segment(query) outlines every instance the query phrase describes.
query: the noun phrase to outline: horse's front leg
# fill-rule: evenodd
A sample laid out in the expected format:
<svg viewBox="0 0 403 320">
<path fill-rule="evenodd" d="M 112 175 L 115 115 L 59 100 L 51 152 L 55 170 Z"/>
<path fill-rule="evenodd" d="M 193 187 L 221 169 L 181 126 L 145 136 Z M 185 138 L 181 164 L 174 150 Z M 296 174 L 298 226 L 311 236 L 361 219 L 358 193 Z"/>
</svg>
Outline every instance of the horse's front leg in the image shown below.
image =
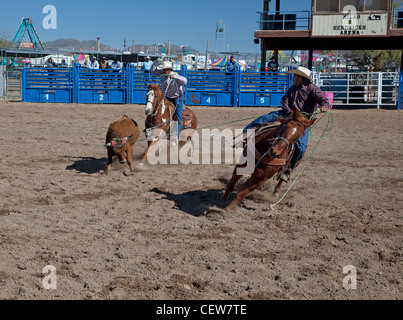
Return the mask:
<svg viewBox="0 0 403 320">
<path fill-rule="evenodd" d="M 273 195 L 275 199 L 278 199 L 279 195 L 279 193 L 281 190 L 282 185 L 284 181 L 280 179 L 279 180 L 279 181 L 275 188 L 273 192 Z"/>
<path fill-rule="evenodd" d="M 152 141 L 148 141 L 148 146 L 146 150 L 140 163 L 140 165 L 144 165 L 144 164 L 148 157 L 148 155 L 150 152 L 153 146 L 158 142 L 158 138 L 156 138 L 156 139 Z"/>
<path fill-rule="evenodd" d="M 232 177 L 226 188 L 224 195 L 222 196 L 222 200 L 225 201 L 227 200 L 229 195 L 234 191 L 236 185 L 239 180 L 243 175 L 238 175 L 237 172 L 240 165 L 236 165 L 235 169 L 234 169 Z"/>
<path fill-rule="evenodd" d="M 247 182 L 243 187 L 241 191 L 238 192 L 234 200 L 225 208 L 224 209 L 227 213 L 240 203 L 247 195 L 257 188 L 263 185 L 268 179 L 266 176 L 261 173 L 258 173 L 255 171 Z"/>
</svg>

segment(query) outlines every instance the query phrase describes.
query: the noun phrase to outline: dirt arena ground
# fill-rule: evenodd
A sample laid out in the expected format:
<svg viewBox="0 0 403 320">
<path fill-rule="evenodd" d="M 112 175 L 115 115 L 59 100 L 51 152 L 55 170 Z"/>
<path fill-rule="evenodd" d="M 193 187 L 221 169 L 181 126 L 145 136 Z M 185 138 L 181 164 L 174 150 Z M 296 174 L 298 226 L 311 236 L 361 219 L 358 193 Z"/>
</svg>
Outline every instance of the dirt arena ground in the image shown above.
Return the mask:
<svg viewBox="0 0 403 320">
<path fill-rule="evenodd" d="M 270 196 L 275 184 L 272 180 L 251 195 L 226 217 L 205 215 L 204 207 L 211 205 L 224 206 L 220 199 L 234 168 L 234 164 L 176 165 L 147 166 L 147 170 L 130 174 L 127 166 L 115 162 L 109 176 L 103 173 L 106 166 L 106 149 L 103 145 L 108 125 L 126 114 L 139 122 L 140 130 L 144 129 L 144 105 L 96 105 L 15 103 L 1 101 L 0 105 L 1 145 L 0 174 L 0 299 L 176 299 L 337 299 L 403 299 L 403 170 L 403 111 L 368 109 L 333 109 L 334 127 L 330 135 L 320 143 L 300 178 L 274 211 L 268 209 L 273 202 Z M 200 127 L 254 117 L 266 113 L 269 109 L 257 108 L 191 107 L 198 117 Z M 45 290 L 43 268 L 49 265 L 56 267 L 57 290 Z M 356 289 L 343 289 L 344 266 L 354 266 L 357 272 Z M 134 155 L 137 159 L 145 151 L 146 143 L 143 135 L 135 145 Z M 242 129 L 250 121 L 244 120 L 220 126 L 216 128 Z M 310 140 L 307 156 L 313 149 L 316 141 Z"/>
</svg>

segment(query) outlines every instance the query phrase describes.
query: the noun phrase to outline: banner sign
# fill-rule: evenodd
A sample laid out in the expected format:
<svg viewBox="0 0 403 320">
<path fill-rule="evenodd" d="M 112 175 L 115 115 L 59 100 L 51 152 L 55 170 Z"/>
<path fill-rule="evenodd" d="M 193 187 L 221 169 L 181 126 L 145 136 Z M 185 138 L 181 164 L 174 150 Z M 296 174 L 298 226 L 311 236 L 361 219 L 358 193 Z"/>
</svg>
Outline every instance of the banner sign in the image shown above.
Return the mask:
<svg viewBox="0 0 403 320">
<path fill-rule="evenodd" d="M 32 42 L 22 42 L 20 46 L 20 48 L 33 48 L 34 46 Z"/>
<path fill-rule="evenodd" d="M 313 14 L 312 29 L 312 36 L 337 36 L 341 37 L 350 36 L 374 36 L 387 35 L 388 19 L 388 13 L 375 13 L 371 14 L 367 13 L 357 13 L 352 13 L 323 15 Z"/>
</svg>

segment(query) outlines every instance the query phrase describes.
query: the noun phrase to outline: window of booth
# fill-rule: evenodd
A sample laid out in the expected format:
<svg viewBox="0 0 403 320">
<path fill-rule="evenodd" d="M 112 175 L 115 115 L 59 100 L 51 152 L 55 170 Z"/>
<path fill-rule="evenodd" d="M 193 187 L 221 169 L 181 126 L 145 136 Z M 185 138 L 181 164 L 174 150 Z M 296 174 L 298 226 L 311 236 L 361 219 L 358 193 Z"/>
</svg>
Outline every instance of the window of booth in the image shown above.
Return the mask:
<svg viewBox="0 0 403 320">
<path fill-rule="evenodd" d="M 388 11 L 388 0 L 315 0 L 315 12 L 342 12 L 346 6 L 354 6 L 356 9 L 356 11 Z"/>
<path fill-rule="evenodd" d="M 388 5 L 387 1 L 383 0 L 365 0 L 365 10 L 368 11 L 374 10 L 385 11 L 388 9 Z"/>
<path fill-rule="evenodd" d="M 339 5 L 338 1 L 326 0 L 316 0 L 316 12 L 338 12 L 339 10 Z"/>
<path fill-rule="evenodd" d="M 340 11 L 344 11 L 344 8 L 347 6 L 351 6 L 355 7 L 356 11 L 363 11 L 364 9 L 364 0 L 340 0 Z"/>
</svg>

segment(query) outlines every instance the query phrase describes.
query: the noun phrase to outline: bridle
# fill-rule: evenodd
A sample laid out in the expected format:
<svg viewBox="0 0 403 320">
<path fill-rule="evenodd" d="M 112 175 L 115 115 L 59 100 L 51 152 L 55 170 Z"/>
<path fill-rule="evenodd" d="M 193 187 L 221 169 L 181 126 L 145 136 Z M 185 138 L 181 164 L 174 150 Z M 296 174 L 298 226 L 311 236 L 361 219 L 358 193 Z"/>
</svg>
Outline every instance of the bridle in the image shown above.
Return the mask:
<svg viewBox="0 0 403 320">
<path fill-rule="evenodd" d="M 293 146 L 287 138 L 281 136 L 288 123 L 292 121 L 305 130 L 305 127 L 298 121 L 294 119 L 290 119 L 279 128 L 277 136 L 274 138 L 272 138 L 265 141 L 270 141 L 270 146 L 264 154 L 260 154 L 256 147 L 254 149 L 255 156 L 258 161 L 255 166 L 262 162 L 267 165 L 285 165 L 287 161 L 287 157 L 283 159 L 278 157 L 273 157 L 270 155 L 274 146 L 280 141 L 284 141 L 285 145 L 284 149 L 280 151 L 280 157 L 286 150 L 288 154 L 291 149 L 291 157 L 288 157 L 290 160 L 294 151 Z"/>
<path fill-rule="evenodd" d="M 154 124 L 153 121 L 154 117 L 157 115 L 160 110 L 162 105 L 164 105 L 164 96 L 162 95 L 157 95 L 157 97 L 155 97 L 154 89 L 150 89 L 148 93 L 147 94 L 147 99 L 151 92 L 153 92 L 154 96 L 154 100 L 152 103 L 152 109 L 150 114 L 149 115 L 151 116 L 149 121 L 149 117 L 146 117 L 146 123 L 149 127 L 143 130 L 145 131 L 147 137 L 152 134 L 153 131 L 167 124 L 169 126 L 172 119 L 173 114 L 171 109 L 168 105 L 170 115 L 168 119 L 164 120 L 161 116 L 162 120 L 163 121 L 159 124 Z M 156 99 L 156 103 L 154 102 Z M 162 97 L 162 99 L 159 98 Z M 161 113 L 162 115 L 162 110 Z"/>
<path fill-rule="evenodd" d="M 298 121 L 294 119 L 292 119 L 283 124 L 283 125 L 280 129 L 278 134 L 276 138 L 275 137 L 272 143 L 271 142 L 271 147 L 272 147 L 278 143 L 278 141 L 282 141 L 286 143 L 286 147 L 284 149 L 281 153 L 282 154 L 286 149 L 289 150 L 290 148 L 290 144 L 289 140 L 281 136 L 282 133 L 284 129 L 288 123 L 293 122 L 294 122 L 305 130 L 305 128 L 303 124 Z"/>
</svg>

